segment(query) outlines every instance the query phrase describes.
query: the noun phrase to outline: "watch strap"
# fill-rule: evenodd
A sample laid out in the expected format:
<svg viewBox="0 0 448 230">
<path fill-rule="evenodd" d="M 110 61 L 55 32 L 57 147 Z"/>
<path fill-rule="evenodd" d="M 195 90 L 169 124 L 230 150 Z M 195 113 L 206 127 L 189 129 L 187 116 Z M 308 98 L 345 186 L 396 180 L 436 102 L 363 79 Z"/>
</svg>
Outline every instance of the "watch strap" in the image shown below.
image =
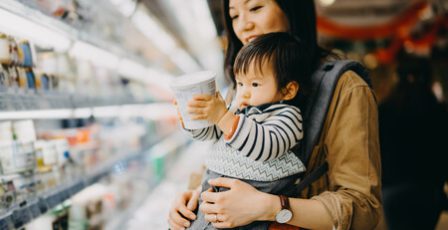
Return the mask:
<svg viewBox="0 0 448 230">
<path fill-rule="evenodd" d="M 286 209 L 290 210 L 289 198 L 287 196 L 283 195 L 279 195 L 281 203 L 281 209 Z"/>
</svg>

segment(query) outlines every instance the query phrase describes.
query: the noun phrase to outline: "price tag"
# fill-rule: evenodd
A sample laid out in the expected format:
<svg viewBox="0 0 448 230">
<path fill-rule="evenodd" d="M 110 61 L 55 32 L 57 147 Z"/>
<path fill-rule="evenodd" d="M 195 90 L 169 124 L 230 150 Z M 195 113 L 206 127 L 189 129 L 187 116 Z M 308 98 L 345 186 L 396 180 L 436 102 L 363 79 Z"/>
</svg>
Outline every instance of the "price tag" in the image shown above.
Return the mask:
<svg viewBox="0 0 448 230">
<path fill-rule="evenodd" d="M 28 109 L 37 110 L 39 109 L 38 104 L 38 99 L 36 95 L 35 94 L 31 94 L 30 96 L 29 94 L 28 101 L 29 105 Z"/>
<path fill-rule="evenodd" d="M 7 214 L 5 215 L 0 217 L 0 229 L 12 229 L 11 214 Z"/>
<path fill-rule="evenodd" d="M 7 110 L 8 110 L 8 104 L 7 99 L 3 96 L 5 95 L 0 94 L 0 110 L 4 111 Z"/>
<path fill-rule="evenodd" d="M 7 108 L 8 107 L 7 109 L 10 111 L 13 111 L 15 109 L 14 104 L 13 95 L 8 94 L 7 93 L 4 97 L 7 104 Z"/>
<path fill-rule="evenodd" d="M 19 109 L 24 110 L 28 110 L 29 106 L 28 103 L 28 99 L 27 95 L 22 94 L 22 95 L 19 96 L 20 100 L 19 98 L 21 104 L 21 108 Z"/>
<path fill-rule="evenodd" d="M 48 97 L 49 105 L 50 103 L 50 108 L 53 109 L 57 108 L 57 103 L 56 99 L 53 95 L 49 95 Z"/>
<path fill-rule="evenodd" d="M 42 213 L 46 213 L 48 209 L 48 205 L 45 199 L 39 199 L 38 205 L 39 207 L 40 212 Z"/>
<path fill-rule="evenodd" d="M 32 217 L 35 218 L 39 217 L 41 215 L 41 211 L 39 205 L 39 200 L 38 202 L 37 200 L 33 202 L 28 205 L 29 212 L 30 212 Z"/>
<path fill-rule="evenodd" d="M 10 98 L 13 105 L 14 110 L 18 111 L 21 110 L 22 110 L 22 102 L 20 96 L 16 95 L 15 96 L 11 95 Z"/>
<path fill-rule="evenodd" d="M 46 198 L 46 203 L 48 204 L 48 208 L 50 209 L 53 208 L 60 203 L 59 197 L 58 193 L 55 193 L 51 195 Z"/>
<path fill-rule="evenodd" d="M 29 96 L 26 94 L 21 97 L 23 106 L 23 110 L 27 110 L 31 109 L 30 107 L 29 100 Z"/>
<path fill-rule="evenodd" d="M 69 188 L 66 188 L 64 189 L 60 192 L 60 198 L 59 198 L 61 203 L 68 199 L 69 197 L 70 199 Z"/>
<path fill-rule="evenodd" d="M 51 108 L 51 104 L 49 96 L 45 94 L 41 94 L 39 97 L 38 104 L 39 108 L 42 109 L 49 109 Z"/>
<path fill-rule="evenodd" d="M 85 187 L 84 184 L 84 182 L 80 182 L 76 184 L 72 187 L 71 192 L 71 194 L 74 195 L 80 191 Z"/>
<path fill-rule="evenodd" d="M 20 228 L 30 221 L 32 219 L 29 211 L 28 208 L 24 207 L 26 208 L 21 208 L 14 211 L 12 215 L 12 217 L 15 229 L 16 228 Z"/>
</svg>

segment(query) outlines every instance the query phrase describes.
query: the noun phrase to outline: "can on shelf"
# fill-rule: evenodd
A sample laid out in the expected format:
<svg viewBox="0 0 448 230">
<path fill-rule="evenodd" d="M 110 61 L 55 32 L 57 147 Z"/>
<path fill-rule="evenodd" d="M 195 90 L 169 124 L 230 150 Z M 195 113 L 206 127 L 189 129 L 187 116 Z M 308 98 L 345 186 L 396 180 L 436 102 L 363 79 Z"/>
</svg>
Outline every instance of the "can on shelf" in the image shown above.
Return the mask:
<svg viewBox="0 0 448 230">
<path fill-rule="evenodd" d="M 18 47 L 19 52 L 21 55 L 19 61 L 20 59 L 20 64 L 25 67 L 33 67 L 33 59 L 31 47 L 30 43 L 26 40 L 23 40 L 19 42 Z"/>
<path fill-rule="evenodd" d="M 10 40 L 6 34 L 4 34 L 0 33 L 0 64 L 6 65 L 10 65 L 12 63 L 11 48 L 10 44 Z"/>
</svg>

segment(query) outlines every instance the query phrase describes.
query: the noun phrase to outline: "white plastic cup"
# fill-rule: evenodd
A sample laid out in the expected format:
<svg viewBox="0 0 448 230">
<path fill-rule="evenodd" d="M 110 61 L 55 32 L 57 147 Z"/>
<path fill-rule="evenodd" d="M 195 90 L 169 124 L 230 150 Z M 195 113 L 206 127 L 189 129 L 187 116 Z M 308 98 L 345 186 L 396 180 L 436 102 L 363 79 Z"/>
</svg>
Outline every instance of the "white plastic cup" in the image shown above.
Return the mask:
<svg viewBox="0 0 448 230">
<path fill-rule="evenodd" d="M 177 79 L 172 82 L 171 87 L 174 91 L 177 102 L 178 108 L 183 120 L 184 126 L 187 129 L 199 129 L 208 127 L 213 125 L 212 123 L 206 120 L 191 120 L 187 110 L 187 103 L 192 99 L 194 95 L 205 94 L 214 95 L 216 91 L 216 85 L 215 81 L 216 77 L 216 73 L 209 71 L 202 71 L 181 76 Z"/>
</svg>

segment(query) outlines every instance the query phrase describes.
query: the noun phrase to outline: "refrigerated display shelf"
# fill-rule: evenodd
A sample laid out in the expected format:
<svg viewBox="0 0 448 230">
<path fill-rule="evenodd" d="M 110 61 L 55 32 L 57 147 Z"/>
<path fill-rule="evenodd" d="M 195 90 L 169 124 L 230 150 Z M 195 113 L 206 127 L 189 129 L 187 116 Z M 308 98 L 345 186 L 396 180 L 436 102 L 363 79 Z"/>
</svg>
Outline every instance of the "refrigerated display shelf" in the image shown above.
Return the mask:
<svg viewBox="0 0 448 230">
<path fill-rule="evenodd" d="M 2 111 L 0 114 L 0 121 L 5 120 L 11 121 L 12 120 L 18 120 L 29 119 L 33 120 L 44 119 L 65 119 L 88 118 L 91 116 L 98 118 L 111 117 L 140 117 L 152 119 L 176 117 L 175 111 L 170 103 L 159 103 L 149 102 L 151 103 L 129 104 L 125 104 L 109 106 L 101 106 L 89 107 L 73 108 L 51 109 L 32 110 L 12 111 Z"/>
<path fill-rule="evenodd" d="M 155 189 L 161 184 L 165 182 L 168 173 L 177 168 L 176 164 L 179 158 L 185 158 L 185 149 L 189 149 L 192 142 L 190 138 L 184 135 L 180 135 L 180 133 L 172 136 L 172 138 L 168 138 L 158 144 L 157 147 L 153 147 L 149 155 L 155 165 L 155 171 L 160 174 L 158 177 L 156 176 L 155 180 L 151 187 Z M 119 230 L 126 229 L 126 224 L 135 213 L 135 212 L 139 210 L 149 195 L 154 193 L 156 191 L 151 191 L 151 193 L 143 197 L 138 197 L 133 201 L 131 206 L 126 210 L 113 218 L 107 223 L 104 229 L 113 230 Z M 164 169 L 160 171 L 160 164 L 165 165 L 161 167 Z M 182 149 L 179 149 L 180 146 L 186 147 Z M 160 159 L 163 159 L 161 163 Z"/>
<path fill-rule="evenodd" d="M 158 82 L 150 81 L 145 77 L 159 71 L 139 51 L 125 45 L 129 42 L 118 40 L 113 36 L 108 33 L 102 34 L 97 30 L 76 24 L 71 24 L 47 14 L 35 7 L 32 1 L 2 0 L 0 6 L 0 33 L 27 40 L 32 44 L 36 44 L 41 48 L 68 54 L 93 63 L 97 66 L 111 69 L 130 80 L 134 80 L 146 84 L 153 84 Z M 118 18 L 112 25 L 121 25 L 122 20 L 127 18 Z M 85 103 L 84 97 L 79 100 L 75 100 L 75 103 Z M 113 30 L 120 30 L 125 29 L 120 27 Z M 148 71 L 147 67 L 151 67 L 151 71 Z M 12 21 L 17 21 L 17 23 L 9 23 Z M 109 102 L 114 100 L 109 98 Z"/>
<path fill-rule="evenodd" d="M 50 194 L 42 196 L 32 200 L 25 201 L 18 205 L 7 213 L 0 217 L 0 229 L 10 229 L 19 228 L 31 221 L 31 220 L 40 216 L 72 196 L 90 184 L 88 181 L 80 180 L 69 185 L 52 192 Z"/>
<path fill-rule="evenodd" d="M 159 144 L 164 142 L 160 140 L 170 139 L 179 140 L 178 132 L 152 142 L 144 151 L 129 154 L 119 155 L 109 160 L 108 162 L 89 173 L 81 179 L 69 183 L 45 194 L 29 200 L 24 201 L 19 204 L 17 204 L 0 217 L 0 229 L 18 229 L 22 227 L 33 219 L 36 218 L 62 203 L 85 188 L 97 182 L 111 173 L 116 165 L 127 165 L 127 163 L 135 159 L 139 159 L 152 153 L 153 149 Z M 184 145 L 189 143 L 188 141 L 184 142 L 180 141 L 180 145 Z"/>
<path fill-rule="evenodd" d="M 46 195 L 41 196 L 36 199 L 25 201 L 18 205 L 0 218 L 0 229 L 11 229 L 11 227 L 18 228 L 22 227 L 33 219 L 36 218 L 65 201 L 66 200 L 86 187 L 97 182 L 102 178 L 109 174 L 113 166 L 111 166 L 106 169 L 93 175 L 89 176 L 84 179 L 81 179 L 68 185 L 53 191 Z M 128 160 L 129 159 L 125 159 L 118 162 L 117 163 Z M 6 228 L 3 226 L 7 226 Z"/>
<path fill-rule="evenodd" d="M 121 56 L 133 56 L 132 59 L 141 59 L 135 55 L 131 55 L 122 47 L 118 44 L 110 41 L 106 41 L 98 36 L 92 34 L 85 31 L 81 31 L 62 21 L 47 15 L 41 12 L 37 9 L 31 7 L 19 1 L 11 0 L 2 0 L 0 3 L 0 8 L 1 8 L 26 20 L 34 22 L 43 28 L 47 29 L 53 32 L 57 33 L 57 35 L 61 36 L 73 41 L 84 41 L 95 46 L 96 47 L 100 47 L 105 50 L 111 51 L 111 52 Z M 69 44 L 69 48 L 71 44 Z"/>
<path fill-rule="evenodd" d="M 149 103 L 152 101 L 137 101 L 132 98 L 95 98 L 78 95 L 70 95 L 63 93 L 48 92 L 44 93 L 24 92 L 20 93 L 14 92 L 4 92 L 0 91 L 0 111 L 19 111 L 34 110 L 57 109 L 68 109 L 99 106 L 109 106 L 127 104 L 138 104 Z"/>
</svg>

